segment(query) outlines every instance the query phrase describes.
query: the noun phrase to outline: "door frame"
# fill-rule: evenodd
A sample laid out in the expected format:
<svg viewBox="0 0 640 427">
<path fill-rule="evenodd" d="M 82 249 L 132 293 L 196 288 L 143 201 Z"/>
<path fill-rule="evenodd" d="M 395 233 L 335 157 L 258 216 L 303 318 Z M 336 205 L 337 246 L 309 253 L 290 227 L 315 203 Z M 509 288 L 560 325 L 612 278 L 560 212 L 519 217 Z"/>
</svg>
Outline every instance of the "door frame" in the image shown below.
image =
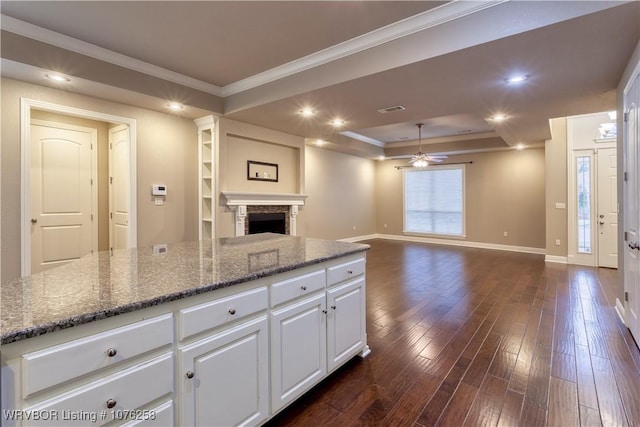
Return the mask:
<svg viewBox="0 0 640 427">
<path fill-rule="evenodd" d="M 21 276 L 29 276 L 31 272 L 31 225 L 30 221 L 31 207 L 30 199 L 31 139 L 31 110 L 35 109 L 100 121 L 127 125 L 129 129 L 130 147 L 130 210 L 128 242 L 130 248 L 137 248 L 137 218 L 136 143 L 137 128 L 135 119 L 72 107 L 36 100 L 21 97 L 21 113 L 20 117 L 21 133 L 21 270 Z"/>
</svg>

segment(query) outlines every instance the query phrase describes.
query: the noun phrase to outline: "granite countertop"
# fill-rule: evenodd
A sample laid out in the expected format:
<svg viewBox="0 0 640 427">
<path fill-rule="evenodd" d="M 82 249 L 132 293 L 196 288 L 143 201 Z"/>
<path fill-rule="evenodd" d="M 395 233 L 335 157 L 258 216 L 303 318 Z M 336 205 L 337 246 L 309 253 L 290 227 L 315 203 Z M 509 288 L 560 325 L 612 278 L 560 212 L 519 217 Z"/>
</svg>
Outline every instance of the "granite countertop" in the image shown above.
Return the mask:
<svg viewBox="0 0 640 427">
<path fill-rule="evenodd" d="M 2 284 L 0 304 L 1 321 L 0 328 L 2 345 L 36 336 L 210 291 L 368 250 L 368 245 L 266 233 L 261 234 L 204 241 L 169 244 L 166 253 L 154 255 L 151 248 L 144 248 L 114 251 L 112 255 L 107 251 L 92 254 L 64 266 Z"/>
</svg>

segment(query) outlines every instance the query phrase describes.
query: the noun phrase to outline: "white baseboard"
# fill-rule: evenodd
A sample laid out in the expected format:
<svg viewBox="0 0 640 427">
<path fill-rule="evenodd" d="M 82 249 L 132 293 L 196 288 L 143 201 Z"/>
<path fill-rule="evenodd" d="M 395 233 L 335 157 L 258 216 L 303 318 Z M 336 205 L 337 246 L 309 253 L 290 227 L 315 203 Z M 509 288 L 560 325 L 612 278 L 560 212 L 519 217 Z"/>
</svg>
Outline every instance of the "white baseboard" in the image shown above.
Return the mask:
<svg viewBox="0 0 640 427">
<path fill-rule="evenodd" d="M 622 323 L 626 325 L 625 316 L 625 308 L 621 301 L 617 298 L 616 299 L 615 310 Z"/>
<path fill-rule="evenodd" d="M 340 239 L 339 240 L 339 241 L 350 242 L 356 242 L 378 238 L 377 236 L 379 236 L 376 234 L 372 234 L 368 235 L 358 236 L 348 238 Z"/>
<path fill-rule="evenodd" d="M 426 237 L 403 235 L 376 234 L 368 238 L 375 238 L 391 240 L 405 241 L 436 244 L 477 248 L 516 252 L 539 254 L 544 255 L 546 251 L 544 248 L 537 248 L 514 246 L 470 241 L 453 239 L 445 239 Z"/>
<path fill-rule="evenodd" d="M 556 263 L 567 264 L 568 260 L 568 258 L 564 256 L 560 256 L 546 255 L 545 258 L 545 262 Z"/>
</svg>

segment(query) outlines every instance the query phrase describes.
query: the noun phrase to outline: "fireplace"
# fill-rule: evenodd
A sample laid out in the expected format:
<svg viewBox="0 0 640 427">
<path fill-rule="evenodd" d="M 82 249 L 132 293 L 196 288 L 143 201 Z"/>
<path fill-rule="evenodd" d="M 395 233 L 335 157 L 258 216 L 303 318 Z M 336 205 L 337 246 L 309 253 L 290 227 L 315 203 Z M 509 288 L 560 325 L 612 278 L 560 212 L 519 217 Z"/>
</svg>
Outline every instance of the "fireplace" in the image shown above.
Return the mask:
<svg viewBox="0 0 640 427">
<path fill-rule="evenodd" d="M 254 213 L 248 212 L 248 221 L 246 221 L 248 229 L 248 234 L 268 233 L 266 232 L 281 234 L 288 234 L 286 231 L 286 215 L 284 212 L 274 213 Z"/>
<path fill-rule="evenodd" d="M 296 226 L 299 207 L 303 206 L 307 196 L 302 194 L 264 193 L 222 192 L 226 200 L 226 205 L 234 212 L 235 232 L 236 236 L 265 232 L 273 232 L 291 235 L 296 235 Z M 255 220 L 252 214 L 269 214 L 264 217 L 254 217 L 264 219 L 256 221 L 267 223 L 260 225 L 253 225 L 262 231 L 250 227 Z M 284 232 L 281 228 L 284 221 Z M 275 226 L 276 222 L 280 225 Z"/>
</svg>

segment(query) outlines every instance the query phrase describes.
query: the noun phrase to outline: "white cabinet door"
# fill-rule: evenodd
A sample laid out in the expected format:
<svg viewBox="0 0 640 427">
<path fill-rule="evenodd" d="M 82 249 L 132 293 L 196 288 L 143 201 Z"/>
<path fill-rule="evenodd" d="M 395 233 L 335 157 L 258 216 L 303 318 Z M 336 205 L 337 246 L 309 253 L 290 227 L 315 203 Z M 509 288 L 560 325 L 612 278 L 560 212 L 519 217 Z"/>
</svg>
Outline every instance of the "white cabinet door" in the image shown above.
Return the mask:
<svg viewBox="0 0 640 427">
<path fill-rule="evenodd" d="M 179 349 L 181 370 L 179 377 L 180 389 L 179 426 L 220 426 L 257 425 L 268 417 L 268 321 L 266 315 Z"/>
<path fill-rule="evenodd" d="M 325 292 L 286 306 L 281 309 L 272 311 L 271 318 L 271 351 L 272 411 L 275 412 L 292 401 L 324 377 L 326 373 L 326 323 Z"/>
<path fill-rule="evenodd" d="M 364 287 L 365 283 L 364 276 L 356 280 L 334 288 L 330 288 L 327 292 L 328 315 L 327 320 L 327 336 L 328 370 L 331 371 L 362 350 L 366 343 L 365 312 L 365 292 Z"/>
</svg>

